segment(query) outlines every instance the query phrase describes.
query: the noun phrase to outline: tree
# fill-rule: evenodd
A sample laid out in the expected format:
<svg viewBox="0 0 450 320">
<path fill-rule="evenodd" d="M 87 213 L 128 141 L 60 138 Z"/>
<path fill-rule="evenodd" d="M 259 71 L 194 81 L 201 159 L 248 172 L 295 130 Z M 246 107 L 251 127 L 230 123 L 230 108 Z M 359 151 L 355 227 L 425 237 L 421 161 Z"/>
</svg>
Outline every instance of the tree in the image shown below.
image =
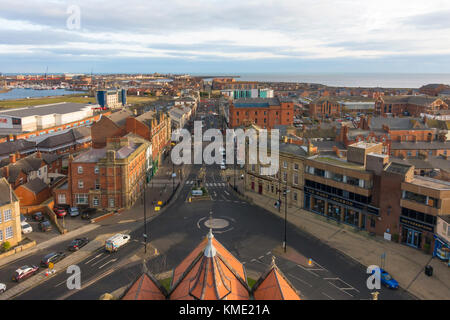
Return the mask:
<svg viewBox="0 0 450 320">
<path fill-rule="evenodd" d="M 11 247 L 11 244 L 7 241 L 2 244 L 2 248 L 4 252 L 8 251 Z"/>
</svg>

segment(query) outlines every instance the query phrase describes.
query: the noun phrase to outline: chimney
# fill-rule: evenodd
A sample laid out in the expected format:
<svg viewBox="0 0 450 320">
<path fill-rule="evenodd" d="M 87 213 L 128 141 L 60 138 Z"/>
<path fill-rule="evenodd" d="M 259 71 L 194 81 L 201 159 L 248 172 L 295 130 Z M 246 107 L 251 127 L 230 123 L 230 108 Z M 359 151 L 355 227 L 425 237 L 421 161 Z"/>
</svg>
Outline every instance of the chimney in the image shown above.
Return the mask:
<svg viewBox="0 0 450 320">
<path fill-rule="evenodd" d="M 9 160 L 10 164 L 12 164 L 16 162 L 16 155 L 14 154 L 10 154 L 9 156 Z"/>
</svg>

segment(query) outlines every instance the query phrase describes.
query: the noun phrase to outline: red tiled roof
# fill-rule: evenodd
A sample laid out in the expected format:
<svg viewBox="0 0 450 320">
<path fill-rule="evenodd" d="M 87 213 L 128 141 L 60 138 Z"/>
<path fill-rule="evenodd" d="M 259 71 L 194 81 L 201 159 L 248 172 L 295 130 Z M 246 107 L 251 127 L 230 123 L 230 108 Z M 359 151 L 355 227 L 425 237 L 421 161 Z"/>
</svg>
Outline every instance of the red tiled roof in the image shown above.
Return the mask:
<svg viewBox="0 0 450 320">
<path fill-rule="evenodd" d="M 156 279 L 144 272 L 129 288 L 121 299 L 122 300 L 165 300 L 166 298 L 161 287 L 158 283 Z"/>
<path fill-rule="evenodd" d="M 288 280 L 273 262 L 271 267 L 257 282 L 253 288 L 253 295 L 255 300 L 301 300 L 300 296 L 295 289 Z"/>
<path fill-rule="evenodd" d="M 174 271 L 172 291 L 170 294 L 170 300 L 189 300 L 193 299 L 208 300 L 219 300 L 223 299 L 232 300 L 249 300 L 249 291 L 247 286 L 245 273 L 243 265 L 216 240 L 211 233 L 208 236 Z"/>
</svg>

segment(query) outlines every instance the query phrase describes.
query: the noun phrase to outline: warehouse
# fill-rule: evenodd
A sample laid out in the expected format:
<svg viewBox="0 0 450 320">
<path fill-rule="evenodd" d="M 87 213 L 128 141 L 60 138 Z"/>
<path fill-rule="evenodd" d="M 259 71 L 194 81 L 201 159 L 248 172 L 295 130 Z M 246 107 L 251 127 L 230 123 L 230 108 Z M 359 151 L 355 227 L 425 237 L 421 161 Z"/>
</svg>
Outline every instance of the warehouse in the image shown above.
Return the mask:
<svg viewBox="0 0 450 320">
<path fill-rule="evenodd" d="M 93 116 L 93 108 L 98 108 L 98 105 L 76 103 L 72 103 L 62 102 L 64 103 L 59 103 L 12 109 L 0 111 L 0 135 L 16 134 L 35 131 L 48 128 L 55 127 L 81 120 Z"/>
</svg>

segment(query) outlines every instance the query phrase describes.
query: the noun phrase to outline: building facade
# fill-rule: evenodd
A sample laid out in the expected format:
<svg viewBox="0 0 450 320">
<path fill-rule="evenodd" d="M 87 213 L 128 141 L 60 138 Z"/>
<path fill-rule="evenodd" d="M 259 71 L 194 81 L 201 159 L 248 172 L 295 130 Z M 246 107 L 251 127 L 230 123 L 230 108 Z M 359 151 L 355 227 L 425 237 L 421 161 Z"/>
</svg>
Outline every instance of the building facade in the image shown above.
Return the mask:
<svg viewBox="0 0 450 320">
<path fill-rule="evenodd" d="M 292 100 L 288 98 L 280 98 L 275 98 L 237 99 L 230 103 L 229 110 L 229 125 L 233 128 L 244 125 L 255 124 L 260 127 L 266 129 L 273 129 L 277 125 L 293 125 L 294 109 L 294 104 Z"/>
<path fill-rule="evenodd" d="M 8 241 L 11 246 L 17 245 L 22 239 L 21 227 L 20 220 L 20 213 L 19 200 L 9 184 L 5 178 L 1 178 L 0 181 L 0 245 Z"/>
</svg>

